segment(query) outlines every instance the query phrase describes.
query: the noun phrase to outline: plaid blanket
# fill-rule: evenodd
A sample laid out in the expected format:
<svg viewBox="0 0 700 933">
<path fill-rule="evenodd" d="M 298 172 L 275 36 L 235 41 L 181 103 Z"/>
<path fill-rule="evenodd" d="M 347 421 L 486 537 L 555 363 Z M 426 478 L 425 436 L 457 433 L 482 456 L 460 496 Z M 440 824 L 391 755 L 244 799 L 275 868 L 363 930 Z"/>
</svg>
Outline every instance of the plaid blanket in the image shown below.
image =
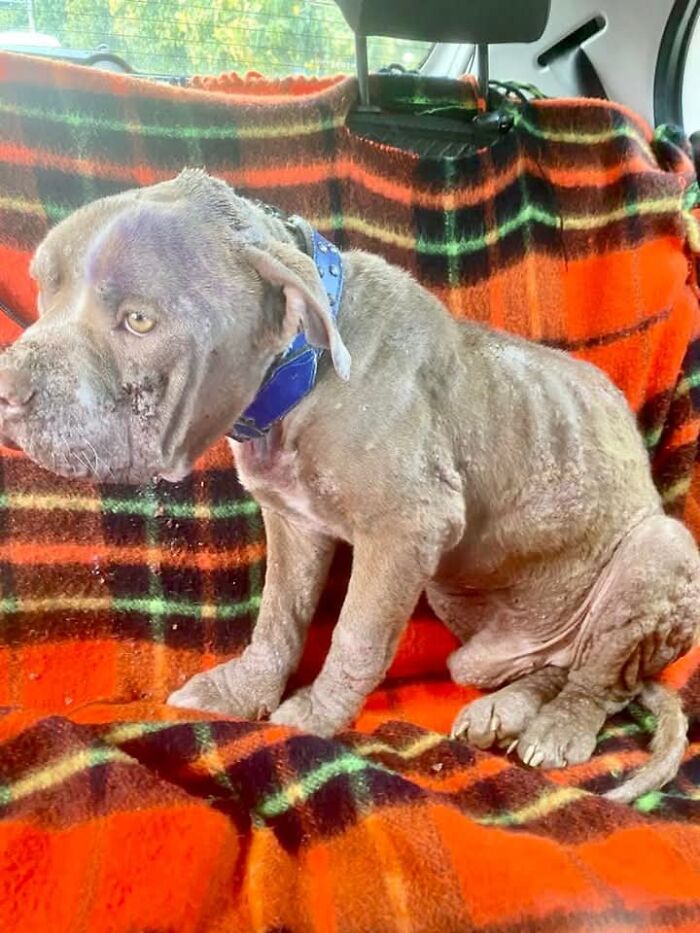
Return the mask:
<svg viewBox="0 0 700 933">
<path fill-rule="evenodd" d="M 264 571 L 264 543 L 258 510 L 240 487 L 226 446 L 217 446 L 184 483 L 133 489 L 59 481 L 9 451 L 0 458 L 0 927 L 8 931 L 414 931 L 697 930 L 700 925 L 700 653 L 674 664 L 665 677 L 682 691 L 693 722 L 687 759 L 675 784 L 627 809 L 595 797 L 643 759 L 653 721 L 637 707 L 607 724 L 592 762 L 560 772 L 531 772 L 504 756 L 471 750 L 444 737 L 453 715 L 473 692 L 450 684 L 443 666 L 453 638 L 420 606 L 384 686 L 371 698 L 353 730 L 331 742 L 277 727 L 167 709 L 163 697 L 193 672 L 240 651 L 255 621 Z M 172 176 L 185 165 L 201 165 L 248 193 L 303 215 L 342 247 L 364 247 L 408 268 L 452 310 L 566 349 L 603 367 L 623 389 L 637 414 L 665 505 L 700 535 L 698 451 L 700 362 L 694 170 L 685 141 L 669 128 L 653 133 L 625 108 L 598 101 L 533 101 L 517 109 L 515 127 L 491 147 L 454 160 L 418 158 L 351 135 L 344 124 L 357 92 L 351 79 L 267 81 L 229 76 L 180 89 L 17 57 L 0 56 L 0 301 L 25 322 L 34 318 L 34 291 L 26 272 L 31 251 L 50 226 L 89 199 Z M 469 83 L 384 76 L 372 91 L 398 109 L 480 106 Z M 297 679 L 309 682 L 325 649 L 347 575 L 347 554 L 341 554 Z M 19 327 L 3 317 L 0 340 L 12 341 Z"/>
</svg>

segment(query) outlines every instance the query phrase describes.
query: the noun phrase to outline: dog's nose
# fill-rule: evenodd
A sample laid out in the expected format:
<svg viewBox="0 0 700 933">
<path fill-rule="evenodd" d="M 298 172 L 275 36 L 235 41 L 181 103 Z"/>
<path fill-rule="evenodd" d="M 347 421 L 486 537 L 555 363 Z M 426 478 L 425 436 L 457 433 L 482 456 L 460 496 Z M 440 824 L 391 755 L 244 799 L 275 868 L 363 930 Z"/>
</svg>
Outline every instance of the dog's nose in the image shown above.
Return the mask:
<svg viewBox="0 0 700 933">
<path fill-rule="evenodd" d="M 35 393 L 30 377 L 26 371 L 12 368 L 0 368 L 0 417 L 21 416 L 27 409 Z"/>
</svg>

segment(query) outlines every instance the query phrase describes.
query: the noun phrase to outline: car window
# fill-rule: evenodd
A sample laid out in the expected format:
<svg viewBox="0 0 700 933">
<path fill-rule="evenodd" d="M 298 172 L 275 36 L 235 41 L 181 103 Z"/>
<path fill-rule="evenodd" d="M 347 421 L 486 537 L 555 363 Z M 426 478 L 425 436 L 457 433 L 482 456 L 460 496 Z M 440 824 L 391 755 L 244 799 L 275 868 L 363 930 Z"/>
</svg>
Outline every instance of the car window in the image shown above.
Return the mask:
<svg viewBox="0 0 700 933">
<path fill-rule="evenodd" d="M 48 46 L 58 43 L 64 48 L 91 50 L 104 46 L 121 56 L 135 70 L 152 74 L 174 75 L 215 74 L 228 71 L 246 72 L 252 69 L 271 76 L 297 74 L 320 75 L 355 72 L 354 37 L 333 0 L 181 0 L 0 0 L 0 29 L 3 47 L 12 46 L 12 34 L 18 37 L 15 46 Z M 408 70 L 416 69 L 427 57 L 431 44 L 384 38 L 369 39 L 370 69 L 377 70 L 395 63 Z"/>
</svg>

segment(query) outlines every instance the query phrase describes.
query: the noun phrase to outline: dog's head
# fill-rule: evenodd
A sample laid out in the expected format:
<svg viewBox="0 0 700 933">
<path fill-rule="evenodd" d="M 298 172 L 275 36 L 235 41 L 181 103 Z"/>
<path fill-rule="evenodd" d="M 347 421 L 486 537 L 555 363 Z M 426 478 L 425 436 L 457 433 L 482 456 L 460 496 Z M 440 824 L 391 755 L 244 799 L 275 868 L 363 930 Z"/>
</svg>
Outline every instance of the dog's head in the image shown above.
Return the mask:
<svg viewBox="0 0 700 933">
<path fill-rule="evenodd" d="M 350 359 L 337 331 L 315 264 L 292 243 L 283 225 L 222 183 L 199 171 L 186 171 L 172 181 L 96 201 L 68 217 L 49 233 L 33 257 L 32 272 L 39 288 L 39 319 L 0 359 L 0 440 L 22 448 L 34 461 L 63 476 L 92 476 L 103 481 L 140 482 L 157 475 L 176 480 L 188 473 L 195 459 L 228 430 L 253 399 L 270 364 L 302 326 L 311 344 L 329 349 L 337 372 L 347 378 Z"/>
</svg>

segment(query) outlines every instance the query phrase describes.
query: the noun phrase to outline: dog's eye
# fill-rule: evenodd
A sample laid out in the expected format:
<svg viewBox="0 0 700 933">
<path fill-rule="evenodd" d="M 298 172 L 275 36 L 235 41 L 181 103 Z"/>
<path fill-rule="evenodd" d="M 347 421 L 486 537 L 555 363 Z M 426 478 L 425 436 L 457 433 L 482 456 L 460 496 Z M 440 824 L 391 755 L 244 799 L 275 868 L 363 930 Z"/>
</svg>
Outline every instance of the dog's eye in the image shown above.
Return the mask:
<svg viewBox="0 0 700 933">
<path fill-rule="evenodd" d="M 128 313 L 124 320 L 126 329 L 131 333 L 138 336 L 143 336 L 151 332 L 155 326 L 155 321 L 142 313 L 137 311 L 133 311 Z"/>
</svg>

